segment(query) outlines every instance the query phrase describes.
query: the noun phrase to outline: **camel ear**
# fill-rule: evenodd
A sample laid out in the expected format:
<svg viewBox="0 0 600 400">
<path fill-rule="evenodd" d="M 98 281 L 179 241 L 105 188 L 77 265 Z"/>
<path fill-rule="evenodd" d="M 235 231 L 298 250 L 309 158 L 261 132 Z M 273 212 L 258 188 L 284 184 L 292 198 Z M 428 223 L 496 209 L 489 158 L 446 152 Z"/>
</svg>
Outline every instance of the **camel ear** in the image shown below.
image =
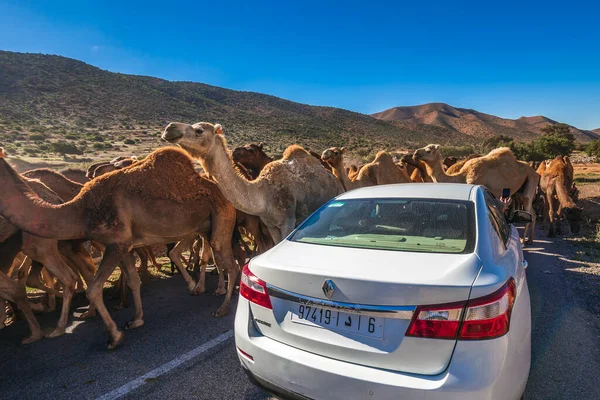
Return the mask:
<svg viewBox="0 0 600 400">
<path fill-rule="evenodd" d="M 263 150 L 263 142 L 261 142 L 258 144 L 258 148 L 261 150 Z"/>
<path fill-rule="evenodd" d="M 347 153 L 346 152 L 346 149 L 347 148 L 343 147 L 340 149 L 343 154 Z"/>
<path fill-rule="evenodd" d="M 5 158 L 5 156 L 4 149 L 0 147 L 0 158 Z"/>
<path fill-rule="evenodd" d="M 130 158 L 133 160 L 137 161 L 138 158 L 136 157 L 138 156 L 132 155 Z"/>
<path fill-rule="evenodd" d="M 435 150 L 439 150 L 440 149 L 440 145 L 436 144 L 434 144 L 433 147 Z"/>
<path fill-rule="evenodd" d="M 216 124 L 214 127 L 214 131 L 216 135 L 217 134 L 222 135 L 223 133 L 222 126 L 220 124 Z"/>
</svg>

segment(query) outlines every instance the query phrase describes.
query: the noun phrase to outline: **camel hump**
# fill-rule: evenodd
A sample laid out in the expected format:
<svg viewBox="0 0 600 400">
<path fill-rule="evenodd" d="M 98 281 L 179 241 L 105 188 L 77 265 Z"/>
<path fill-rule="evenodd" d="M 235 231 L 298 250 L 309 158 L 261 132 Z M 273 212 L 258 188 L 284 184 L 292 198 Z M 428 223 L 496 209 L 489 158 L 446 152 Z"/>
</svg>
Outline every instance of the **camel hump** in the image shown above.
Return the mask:
<svg viewBox="0 0 600 400">
<path fill-rule="evenodd" d="M 291 145 L 284 151 L 282 159 L 289 159 L 303 157 L 312 157 L 304 148 L 298 145 Z"/>
<path fill-rule="evenodd" d="M 167 147 L 156 150 L 151 153 L 141 162 L 132 164 L 132 168 L 128 168 L 128 170 L 132 170 L 142 168 L 146 168 L 149 166 L 159 167 L 165 171 L 169 171 L 169 165 L 173 169 L 175 164 L 179 165 L 183 168 L 194 170 L 193 161 L 185 151 L 181 149 L 173 147 Z M 164 179 L 168 179 L 167 175 Z"/>
<path fill-rule="evenodd" d="M 516 160 L 516 158 L 510 148 L 506 147 L 501 147 L 496 149 L 495 149 L 488 153 L 487 157 L 494 158 L 509 157 L 515 160 Z"/>
<path fill-rule="evenodd" d="M 373 162 L 387 162 L 389 161 L 393 163 L 393 160 L 391 156 L 385 151 L 379 151 L 376 155 L 376 156 Z"/>
</svg>

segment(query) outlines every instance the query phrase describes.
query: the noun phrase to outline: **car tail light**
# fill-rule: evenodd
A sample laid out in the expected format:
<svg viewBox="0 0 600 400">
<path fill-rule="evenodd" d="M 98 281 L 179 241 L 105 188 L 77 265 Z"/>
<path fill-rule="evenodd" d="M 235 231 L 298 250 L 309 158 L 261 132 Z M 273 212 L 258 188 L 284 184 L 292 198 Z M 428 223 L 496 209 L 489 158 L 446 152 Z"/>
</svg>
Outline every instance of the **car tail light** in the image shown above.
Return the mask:
<svg viewBox="0 0 600 400">
<path fill-rule="evenodd" d="M 509 329 L 511 313 L 515 298 L 515 289 L 514 280 L 511 278 L 506 284 L 493 294 L 480 298 L 468 301 L 463 323 L 460 332 L 459 339 L 474 340 L 495 338 L 503 335 L 507 333 Z"/>
<path fill-rule="evenodd" d="M 514 280 L 512 278 L 498 290 L 490 295 L 484 297 L 462 302 L 429 306 L 417 306 L 405 336 L 444 339 L 473 340 L 489 339 L 499 337 L 507 333 L 509 329 L 511 312 L 514 304 L 515 294 Z"/>
<path fill-rule="evenodd" d="M 406 334 L 408 336 L 428 338 L 449 339 L 456 339 L 460 324 L 462 313 L 466 302 L 459 303 L 454 303 L 431 306 L 418 306 L 415 311 L 413 317 Z"/>
<path fill-rule="evenodd" d="M 249 269 L 248 264 L 246 264 L 243 268 L 241 276 L 240 293 L 242 297 L 253 303 L 272 310 L 272 306 L 265 282 L 254 275 Z"/>
</svg>

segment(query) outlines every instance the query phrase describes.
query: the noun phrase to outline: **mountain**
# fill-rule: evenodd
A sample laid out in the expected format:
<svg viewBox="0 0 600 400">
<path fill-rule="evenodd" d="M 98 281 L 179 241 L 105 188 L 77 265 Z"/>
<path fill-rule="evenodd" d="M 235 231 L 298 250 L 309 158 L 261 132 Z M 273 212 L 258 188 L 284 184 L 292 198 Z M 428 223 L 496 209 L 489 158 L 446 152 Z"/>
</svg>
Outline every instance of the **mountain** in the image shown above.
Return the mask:
<svg viewBox="0 0 600 400">
<path fill-rule="evenodd" d="M 430 142 L 473 143 L 471 136 L 433 126 L 413 128 L 393 124 L 370 116 L 337 108 L 305 105 L 264 94 L 236 91 L 194 82 L 173 82 L 157 78 L 109 72 L 76 60 L 59 56 L 0 51 L 0 145 L 13 146 L 13 153 L 44 154 L 44 145 L 35 146 L 35 140 L 49 142 L 64 140 L 83 149 L 86 155 L 145 144 L 148 148 L 162 144 L 156 137 L 169 121 L 193 122 L 206 121 L 221 123 L 231 144 L 264 141 L 271 153 L 280 154 L 289 144 L 298 143 L 319 152 L 330 146 L 346 146 L 364 156 L 373 155 L 377 150 L 411 148 Z"/>
<path fill-rule="evenodd" d="M 530 140 L 542 134 L 541 128 L 549 124 L 554 124 L 558 122 L 543 116 L 521 117 L 515 120 L 502 118 L 470 109 L 458 108 L 442 103 L 431 103 L 415 106 L 395 107 L 372 115 L 378 119 L 391 122 L 401 127 L 418 130 L 423 126 L 436 126 L 450 131 L 467 135 L 477 138 L 484 138 L 500 134 L 510 136 L 520 140 Z M 600 132 L 583 130 L 570 126 L 571 131 L 578 140 L 585 141 L 600 138 Z"/>
<path fill-rule="evenodd" d="M 598 129 L 593 129 L 592 132 L 593 132 L 600 135 L 600 128 L 596 128 Z"/>
</svg>

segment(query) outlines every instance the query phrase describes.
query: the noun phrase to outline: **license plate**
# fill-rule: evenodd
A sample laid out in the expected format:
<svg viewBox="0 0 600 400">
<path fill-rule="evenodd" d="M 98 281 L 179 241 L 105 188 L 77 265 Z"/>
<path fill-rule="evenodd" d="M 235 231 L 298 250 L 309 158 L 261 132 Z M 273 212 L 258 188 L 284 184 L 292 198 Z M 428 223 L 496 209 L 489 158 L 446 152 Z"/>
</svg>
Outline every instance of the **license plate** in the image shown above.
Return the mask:
<svg viewBox="0 0 600 400">
<path fill-rule="evenodd" d="M 291 318 L 292 322 L 312 326 L 329 329 L 335 331 L 351 333 L 376 338 L 383 338 L 384 318 L 357 314 L 348 313 L 301 304 L 296 304 L 292 311 Z"/>
</svg>

